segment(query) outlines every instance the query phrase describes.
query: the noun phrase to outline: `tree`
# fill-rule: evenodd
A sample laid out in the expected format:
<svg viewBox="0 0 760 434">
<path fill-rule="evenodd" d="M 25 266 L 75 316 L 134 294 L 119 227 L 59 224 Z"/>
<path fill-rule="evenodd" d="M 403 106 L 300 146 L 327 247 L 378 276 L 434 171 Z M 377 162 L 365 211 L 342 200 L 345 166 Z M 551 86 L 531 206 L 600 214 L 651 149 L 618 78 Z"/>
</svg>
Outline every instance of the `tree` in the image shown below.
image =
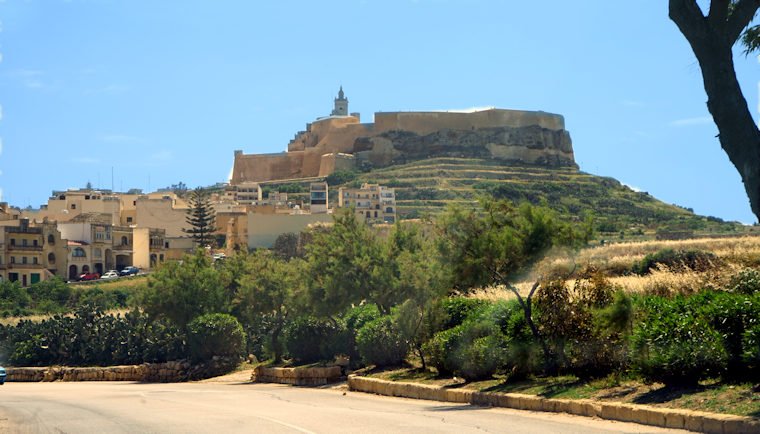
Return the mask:
<svg viewBox="0 0 760 434">
<path fill-rule="evenodd" d="M 182 329 L 197 316 L 208 313 L 226 313 L 230 311 L 230 299 L 227 288 L 228 284 L 223 273 L 213 266 L 211 259 L 200 248 L 194 255 L 185 257 L 181 262 L 167 262 L 151 275 L 148 281 L 148 286 L 139 296 L 139 303 L 146 313 L 155 318 L 167 318 Z"/>
<path fill-rule="evenodd" d="M 705 90 L 708 98 L 707 106 L 719 130 L 719 139 L 722 147 L 740 174 L 748 196 L 753 213 L 760 219 L 760 132 L 754 122 L 735 73 L 732 48 L 754 17 L 760 6 L 760 0 L 712 0 L 706 17 L 695 0 L 669 0 L 669 16 L 676 24 L 691 46 L 701 68 Z M 745 33 L 744 41 L 749 51 L 760 46 L 760 42 L 757 37 L 759 31 L 756 25 Z"/>
<path fill-rule="evenodd" d="M 285 323 L 293 309 L 298 279 L 304 275 L 299 272 L 303 267 L 301 259 L 293 259 L 288 262 L 279 258 L 274 254 L 266 250 L 259 250 L 246 257 L 247 269 L 240 279 L 240 286 L 233 302 L 237 315 L 250 323 L 255 316 L 270 316 L 272 328 L 269 332 L 270 348 L 275 361 L 280 361 L 282 354 L 282 347 L 280 339 Z"/>
<path fill-rule="evenodd" d="M 482 210 L 465 210 L 455 207 L 442 216 L 437 223 L 440 234 L 439 251 L 452 272 L 453 286 L 463 291 L 486 286 L 503 286 L 514 294 L 524 313 L 524 317 L 535 339 L 542 347 L 548 368 L 553 359 L 547 344 L 533 320 L 532 298 L 539 286 L 539 280 L 534 284 L 527 296 L 523 296 L 513 282 L 516 276 L 543 257 L 548 250 L 554 246 L 578 247 L 586 243 L 591 235 L 591 225 L 588 221 L 584 228 L 577 228 L 558 220 L 552 211 L 543 207 L 535 207 L 526 202 L 516 209 L 509 201 L 484 200 Z"/>
<path fill-rule="evenodd" d="M 187 211 L 186 222 L 190 225 L 190 229 L 183 229 L 183 232 L 190 234 L 196 244 L 200 247 L 211 246 L 214 241 L 214 233 L 217 229 L 214 225 L 215 219 L 214 210 L 211 204 L 208 191 L 200 187 L 198 187 L 189 194 L 189 207 Z"/>
<path fill-rule="evenodd" d="M 353 209 L 334 215 L 334 225 L 327 231 L 313 231 L 313 238 L 306 247 L 309 277 L 307 291 L 308 304 L 317 315 L 333 316 L 364 300 L 371 300 L 369 296 L 385 286 L 383 271 L 382 247 L 369 227 L 362 221 L 356 219 Z M 390 306 L 382 306 L 383 313 L 388 313 Z"/>
</svg>

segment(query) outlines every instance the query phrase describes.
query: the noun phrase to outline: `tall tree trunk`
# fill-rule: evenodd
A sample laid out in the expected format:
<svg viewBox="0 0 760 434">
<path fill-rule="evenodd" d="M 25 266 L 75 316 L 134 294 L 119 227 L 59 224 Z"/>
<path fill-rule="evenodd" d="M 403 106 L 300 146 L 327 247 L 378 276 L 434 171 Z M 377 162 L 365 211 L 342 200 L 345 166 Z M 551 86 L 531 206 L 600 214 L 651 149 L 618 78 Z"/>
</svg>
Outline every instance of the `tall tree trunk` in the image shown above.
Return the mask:
<svg viewBox="0 0 760 434">
<path fill-rule="evenodd" d="M 760 219 L 760 132 L 752 117 L 735 73 L 732 48 L 741 32 L 751 20 L 760 5 L 759 0 L 741 0 L 735 3 L 733 12 L 729 13 L 729 2 L 724 0 L 712 0 L 709 16 L 705 17 L 694 0 L 670 0 L 669 15 L 689 42 L 701 68 L 705 90 L 708 97 L 707 106 L 719 131 L 719 139 L 722 147 L 740 174 L 754 214 Z"/>
</svg>

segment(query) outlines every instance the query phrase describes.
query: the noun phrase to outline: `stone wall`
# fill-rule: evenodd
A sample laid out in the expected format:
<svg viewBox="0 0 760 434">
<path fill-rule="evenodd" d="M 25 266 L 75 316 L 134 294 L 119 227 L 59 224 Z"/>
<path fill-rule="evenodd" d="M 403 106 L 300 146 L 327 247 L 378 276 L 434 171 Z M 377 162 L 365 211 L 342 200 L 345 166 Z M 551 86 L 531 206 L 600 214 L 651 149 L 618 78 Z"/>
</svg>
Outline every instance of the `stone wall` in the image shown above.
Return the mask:
<svg viewBox="0 0 760 434">
<path fill-rule="evenodd" d="M 193 364 L 185 360 L 162 363 L 147 363 L 139 365 L 112 366 L 106 367 L 8 367 L 6 381 L 11 382 L 69 381 L 133 381 L 156 382 L 179 382 L 206 378 L 222 374 L 229 371 L 237 364 L 237 360 L 217 358 L 207 363 Z"/>
<path fill-rule="evenodd" d="M 343 376 L 341 366 L 301 368 L 274 368 L 259 366 L 254 369 L 251 380 L 255 382 L 289 384 L 303 386 L 310 386 L 323 385 L 334 382 L 340 381 Z"/>
</svg>

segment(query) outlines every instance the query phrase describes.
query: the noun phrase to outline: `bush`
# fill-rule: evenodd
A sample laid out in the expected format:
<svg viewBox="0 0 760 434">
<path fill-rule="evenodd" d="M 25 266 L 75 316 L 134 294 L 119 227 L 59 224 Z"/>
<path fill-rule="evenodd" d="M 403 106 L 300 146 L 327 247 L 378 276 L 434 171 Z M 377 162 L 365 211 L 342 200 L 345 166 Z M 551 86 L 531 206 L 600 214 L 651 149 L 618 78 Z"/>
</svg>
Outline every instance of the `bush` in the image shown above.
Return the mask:
<svg viewBox="0 0 760 434">
<path fill-rule="evenodd" d="M 510 379 L 523 378 L 531 373 L 536 372 L 541 362 L 541 348 L 535 340 L 525 317 L 524 312 L 517 300 L 501 301 L 493 304 L 487 313 L 488 318 L 497 326 L 503 335 L 505 350 L 503 354 L 503 367 L 510 372 Z"/>
<path fill-rule="evenodd" d="M 346 330 L 343 339 L 346 349 L 345 353 L 349 358 L 353 366 L 356 367 L 360 366 L 361 356 L 358 351 L 357 342 L 357 335 L 359 330 L 367 323 L 381 317 L 378 307 L 374 304 L 365 304 L 350 308 L 343 316 L 342 320 L 345 325 Z"/>
<path fill-rule="evenodd" d="M 452 374 L 457 370 L 459 365 L 455 358 L 459 342 L 461 339 L 464 327 L 461 324 L 455 327 L 438 332 L 427 342 L 423 346 L 423 352 L 428 355 L 430 365 L 436 368 L 440 376 L 447 376 Z"/>
<path fill-rule="evenodd" d="M 346 349 L 341 347 L 341 335 L 345 328 L 338 324 L 308 316 L 304 316 L 296 319 L 286 326 L 284 332 L 284 341 L 286 350 L 290 357 L 302 363 L 311 363 L 323 360 L 330 360 L 338 353 L 346 354 Z"/>
<path fill-rule="evenodd" d="M 392 317 L 388 315 L 376 319 L 369 322 L 359 329 L 356 337 L 358 352 L 365 363 L 377 366 L 383 366 L 400 365 L 403 361 L 408 352 L 408 344 L 401 336 L 401 334 Z"/>
<path fill-rule="evenodd" d="M 635 274 L 644 275 L 648 273 L 653 269 L 660 265 L 673 269 L 687 269 L 695 271 L 705 271 L 711 268 L 718 260 L 714 254 L 698 250 L 682 250 L 664 249 L 655 253 L 646 255 L 639 263 L 634 265 L 632 270 Z"/>
<path fill-rule="evenodd" d="M 209 361 L 215 356 L 230 358 L 243 356 L 246 346 L 245 332 L 239 322 L 233 315 L 218 313 L 211 313 L 198 316 L 188 324 L 188 340 L 191 358 L 196 361 Z"/>
<path fill-rule="evenodd" d="M 732 277 L 730 281 L 729 287 L 731 291 L 744 294 L 754 294 L 760 292 L 760 271 L 751 268 L 747 268 L 742 270 Z"/>
<path fill-rule="evenodd" d="M 722 336 L 703 318 L 698 315 L 694 308 L 684 296 L 677 296 L 671 300 L 660 297 L 648 297 L 643 300 L 640 307 L 642 312 L 632 334 L 633 367 L 648 381 L 656 381 L 668 384 L 695 384 L 700 380 L 717 376 L 723 373 L 727 365 L 728 356 L 723 344 Z"/>
<path fill-rule="evenodd" d="M 757 324 L 745 331 L 742 342 L 743 354 L 743 361 L 747 365 L 749 376 L 756 381 L 760 378 L 760 324 Z"/>
<path fill-rule="evenodd" d="M 472 316 L 483 313 L 489 307 L 489 302 L 484 300 L 464 297 L 449 297 L 441 300 L 440 305 L 444 312 L 444 321 L 441 325 L 441 330 L 449 329 L 459 325 Z"/>
</svg>

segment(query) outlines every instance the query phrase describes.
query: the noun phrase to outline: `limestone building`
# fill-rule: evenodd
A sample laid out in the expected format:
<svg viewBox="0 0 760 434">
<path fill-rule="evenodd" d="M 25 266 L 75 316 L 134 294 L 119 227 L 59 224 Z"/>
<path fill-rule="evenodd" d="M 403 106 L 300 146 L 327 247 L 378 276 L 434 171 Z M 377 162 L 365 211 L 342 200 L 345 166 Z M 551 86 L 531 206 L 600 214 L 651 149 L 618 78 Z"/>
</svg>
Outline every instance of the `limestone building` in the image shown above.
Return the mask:
<svg viewBox="0 0 760 434">
<path fill-rule="evenodd" d="M 396 219 L 396 210 L 395 193 L 394 189 L 374 184 L 365 184 L 358 189 L 344 188 L 340 188 L 338 194 L 338 206 L 342 208 L 354 207 L 357 218 L 364 220 L 369 223 L 395 223 Z"/>
</svg>

